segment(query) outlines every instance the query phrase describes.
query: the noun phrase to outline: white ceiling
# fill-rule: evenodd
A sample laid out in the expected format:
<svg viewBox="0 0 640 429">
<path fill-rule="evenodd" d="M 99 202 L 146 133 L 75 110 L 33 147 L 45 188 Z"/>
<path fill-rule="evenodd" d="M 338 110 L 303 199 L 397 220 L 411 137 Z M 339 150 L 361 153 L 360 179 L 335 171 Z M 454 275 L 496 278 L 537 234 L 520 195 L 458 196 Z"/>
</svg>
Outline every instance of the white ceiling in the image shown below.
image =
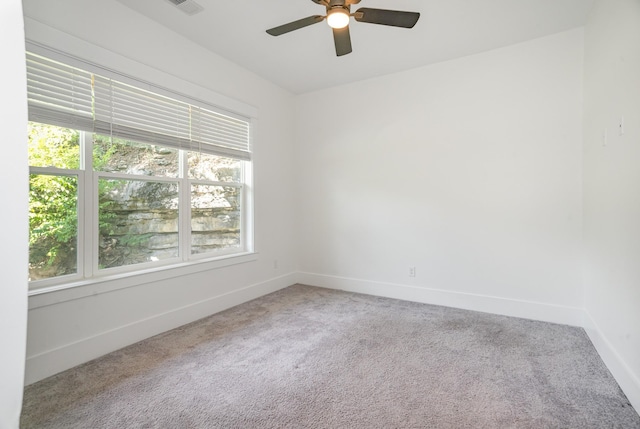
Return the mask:
<svg viewBox="0 0 640 429">
<path fill-rule="evenodd" d="M 335 54 L 331 29 L 323 22 L 277 37 L 270 36 L 265 31 L 270 28 L 312 15 L 324 15 L 325 9 L 311 0 L 235 0 L 231 1 L 211 0 L 195 0 L 205 11 L 189 16 L 167 0 L 117 0 L 122 3 L 193 41 L 280 86 L 298 94 L 430 64 L 493 49 L 582 26 L 595 0 L 364 0 L 351 8 L 353 12 L 360 7 L 403 10 L 422 13 L 413 30 L 351 21 L 350 27 L 353 49 L 352 53 L 339 58 Z"/>
</svg>

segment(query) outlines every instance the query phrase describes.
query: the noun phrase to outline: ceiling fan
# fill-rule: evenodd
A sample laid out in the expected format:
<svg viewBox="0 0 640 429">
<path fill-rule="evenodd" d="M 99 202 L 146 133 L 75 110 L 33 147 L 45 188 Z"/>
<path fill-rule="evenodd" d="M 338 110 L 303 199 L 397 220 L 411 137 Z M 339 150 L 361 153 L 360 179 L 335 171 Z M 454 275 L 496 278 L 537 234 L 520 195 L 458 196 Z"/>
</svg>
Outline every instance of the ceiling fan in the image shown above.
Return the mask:
<svg viewBox="0 0 640 429">
<path fill-rule="evenodd" d="M 352 52 L 352 47 L 348 24 L 352 15 L 356 21 L 361 22 L 406 28 L 412 28 L 420 18 L 421 13 L 371 8 L 361 8 L 351 14 L 350 6 L 358 3 L 362 0 L 311 0 L 316 3 L 326 7 L 326 15 L 314 15 L 266 30 L 267 33 L 273 36 L 279 36 L 320 22 L 326 19 L 328 24 L 333 29 L 334 42 L 337 56 L 345 55 Z"/>
</svg>

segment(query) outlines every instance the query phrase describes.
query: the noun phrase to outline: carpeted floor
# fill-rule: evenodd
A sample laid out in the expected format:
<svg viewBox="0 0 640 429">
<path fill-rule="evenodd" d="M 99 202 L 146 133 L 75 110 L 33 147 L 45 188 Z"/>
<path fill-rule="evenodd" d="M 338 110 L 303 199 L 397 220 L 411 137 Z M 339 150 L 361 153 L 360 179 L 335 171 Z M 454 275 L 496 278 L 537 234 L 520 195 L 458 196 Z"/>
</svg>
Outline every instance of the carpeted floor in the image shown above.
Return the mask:
<svg viewBox="0 0 640 429">
<path fill-rule="evenodd" d="M 21 428 L 174 428 L 589 428 L 640 428 L 640 419 L 604 365 L 583 330 L 579 328 L 296 285 L 141 342 L 26 387 Z"/>
</svg>

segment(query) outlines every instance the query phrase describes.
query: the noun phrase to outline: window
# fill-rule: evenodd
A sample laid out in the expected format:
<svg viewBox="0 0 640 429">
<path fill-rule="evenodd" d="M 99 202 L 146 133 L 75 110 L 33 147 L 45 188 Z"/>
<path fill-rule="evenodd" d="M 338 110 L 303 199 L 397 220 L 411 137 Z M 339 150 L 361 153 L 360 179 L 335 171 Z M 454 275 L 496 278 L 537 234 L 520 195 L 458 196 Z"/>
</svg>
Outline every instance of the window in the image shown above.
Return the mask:
<svg viewBox="0 0 640 429">
<path fill-rule="evenodd" d="M 249 150 L 249 120 L 182 97 L 174 98 L 141 87 L 149 84 L 133 85 L 33 54 L 27 53 L 29 111 L 30 219 L 30 247 L 29 276 L 32 288 L 63 284 L 113 273 L 130 272 L 174 264 L 242 254 L 252 250 L 250 223 L 250 194 L 251 154 Z"/>
</svg>

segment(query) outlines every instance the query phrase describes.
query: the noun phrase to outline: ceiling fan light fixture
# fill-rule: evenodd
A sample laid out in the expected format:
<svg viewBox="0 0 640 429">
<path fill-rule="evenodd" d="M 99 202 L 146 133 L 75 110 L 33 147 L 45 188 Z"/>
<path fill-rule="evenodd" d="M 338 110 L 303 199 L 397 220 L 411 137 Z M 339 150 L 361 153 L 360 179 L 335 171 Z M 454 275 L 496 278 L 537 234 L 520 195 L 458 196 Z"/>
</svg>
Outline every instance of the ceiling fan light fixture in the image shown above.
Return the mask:
<svg viewBox="0 0 640 429">
<path fill-rule="evenodd" d="M 345 27 L 349 24 L 349 20 L 350 16 L 349 11 L 342 7 L 336 7 L 329 10 L 327 14 L 327 22 L 329 26 L 335 29 L 340 29 Z"/>
</svg>

